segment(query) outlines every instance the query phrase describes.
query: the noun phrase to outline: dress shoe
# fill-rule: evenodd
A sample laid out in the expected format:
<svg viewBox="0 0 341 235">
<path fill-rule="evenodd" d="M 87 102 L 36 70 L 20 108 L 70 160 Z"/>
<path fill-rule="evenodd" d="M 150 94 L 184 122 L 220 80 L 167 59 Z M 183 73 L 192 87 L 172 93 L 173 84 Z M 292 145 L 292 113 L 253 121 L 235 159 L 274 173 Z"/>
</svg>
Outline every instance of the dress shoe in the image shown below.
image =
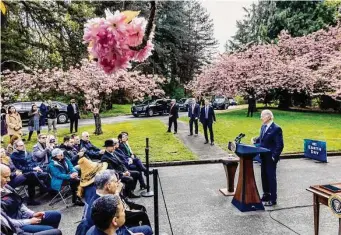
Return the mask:
<svg viewBox="0 0 341 235">
<path fill-rule="evenodd" d="M 193 136 L 193 134 L 189 134 L 188 136 Z"/>
<path fill-rule="evenodd" d="M 73 201 L 73 205 L 76 206 L 83 206 L 86 204 L 84 202 L 79 199 L 77 199 L 74 203 Z"/>
<path fill-rule="evenodd" d="M 213 146 L 214 144 L 214 142 L 210 142 L 212 143 L 209 145 Z"/>
<path fill-rule="evenodd" d="M 147 185 L 141 185 L 140 187 L 140 191 L 141 190 L 147 189 Z"/>
<path fill-rule="evenodd" d="M 148 174 L 149 172 L 149 175 L 151 175 L 153 174 L 153 170 L 149 170 Z M 147 176 L 147 171 L 144 171 L 144 175 Z"/>
<path fill-rule="evenodd" d="M 261 199 L 262 202 L 267 202 L 271 200 L 269 199 L 270 195 L 264 194 Z"/>
<path fill-rule="evenodd" d="M 168 130 L 165 132 L 169 133 L 172 131 Z"/>
<path fill-rule="evenodd" d="M 204 144 L 208 144 L 208 140 L 207 142 L 206 140 Z"/>
<path fill-rule="evenodd" d="M 197 134 L 193 135 L 196 137 L 199 135 Z"/>
<path fill-rule="evenodd" d="M 174 132 L 174 134 L 177 134 L 177 132 Z"/>
<path fill-rule="evenodd" d="M 264 206 L 272 206 L 277 205 L 277 202 L 275 201 L 268 201 L 264 203 Z"/>
<path fill-rule="evenodd" d="M 33 199 L 32 200 L 28 200 L 27 203 L 27 205 L 34 206 L 41 205 L 41 203 Z"/>
</svg>

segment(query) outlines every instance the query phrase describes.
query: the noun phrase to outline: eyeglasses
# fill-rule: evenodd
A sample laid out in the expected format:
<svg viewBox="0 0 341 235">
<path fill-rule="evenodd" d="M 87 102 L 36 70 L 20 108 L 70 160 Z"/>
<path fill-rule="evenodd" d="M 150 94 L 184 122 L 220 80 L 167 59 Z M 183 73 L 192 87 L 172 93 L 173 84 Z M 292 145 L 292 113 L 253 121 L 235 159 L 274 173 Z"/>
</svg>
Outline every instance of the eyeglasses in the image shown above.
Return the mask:
<svg viewBox="0 0 341 235">
<path fill-rule="evenodd" d="M 17 147 L 24 147 L 24 145 L 17 145 Z"/>
<path fill-rule="evenodd" d="M 46 139 L 48 137 L 39 137 L 42 139 Z"/>
</svg>

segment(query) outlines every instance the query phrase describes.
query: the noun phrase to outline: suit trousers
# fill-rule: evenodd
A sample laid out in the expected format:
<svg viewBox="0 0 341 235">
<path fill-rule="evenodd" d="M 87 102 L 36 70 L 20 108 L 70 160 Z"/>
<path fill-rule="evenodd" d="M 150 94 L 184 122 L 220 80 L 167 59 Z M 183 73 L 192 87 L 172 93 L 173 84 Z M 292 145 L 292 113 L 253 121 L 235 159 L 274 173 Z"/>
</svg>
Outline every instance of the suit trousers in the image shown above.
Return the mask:
<svg viewBox="0 0 341 235">
<path fill-rule="evenodd" d="M 248 111 L 247 116 L 248 118 L 251 113 L 251 117 L 253 117 L 253 113 L 255 109 L 256 108 L 252 105 L 249 105 L 248 107 Z"/>
<path fill-rule="evenodd" d="M 145 173 L 147 169 L 145 167 L 141 161 L 140 159 L 135 157 L 134 159 L 133 157 L 133 163 L 128 166 L 128 170 L 138 171 L 139 173 L 139 180 L 138 178 L 140 185 L 141 186 L 145 186 L 145 183 L 144 178 L 142 172 Z"/>
<path fill-rule="evenodd" d="M 73 131 L 73 126 L 75 126 L 75 132 L 78 132 L 78 117 L 70 117 L 70 133 L 74 132 Z"/>
<path fill-rule="evenodd" d="M 173 116 L 171 117 L 169 117 L 168 132 L 172 131 L 171 130 L 172 124 L 174 121 L 174 132 L 177 132 L 177 118 Z"/>
<path fill-rule="evenodd" d="M 198 134 L 198 119 L 191 117 L 189 121 L 190 131 L 191 136 L 193 133 L 193 122 L 195 126 L 195 134 Z"/>
<path fill-rule="evenodd" d="M 277 201 L 277 184 L 276 173 L 277 163 L 272 160 L 271 155 L 261 155 L 261 161 L 262 159 L 261 168 L 261 175 L 263 192 L 269 199 L 271 201 Z"/>
<path fill-rule="evenodd" d="M 208 142 L 208 136 L 207 129 L 209 129 L 210 135 L 210 139 L 211 143 L 214 142 L 213 126 L 213 123 L 208 121 L 209 120 L 205 120 L 202 124 L 203 124 L 204 134 L 206 142 Z"/>
<path fill-rule="evenodd" d="M 61 219 L 61 215 L 60 212 L 56 211 L 45 211 L 45 215 L 40 224 L 29 225 L 25 225 L 20 228 L 25 232 L 27 232 L 34 233 L 58 228 Z"/>
</svg>

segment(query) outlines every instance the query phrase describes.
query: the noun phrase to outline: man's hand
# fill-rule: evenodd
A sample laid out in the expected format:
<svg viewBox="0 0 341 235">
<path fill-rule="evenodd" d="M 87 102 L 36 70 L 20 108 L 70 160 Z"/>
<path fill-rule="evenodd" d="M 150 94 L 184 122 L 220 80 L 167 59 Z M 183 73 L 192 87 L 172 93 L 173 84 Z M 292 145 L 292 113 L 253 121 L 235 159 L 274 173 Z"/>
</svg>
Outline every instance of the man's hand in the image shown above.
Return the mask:
<svg viewBox="0 0 341 235">
<path fill-rule="evenodd" d="M 40 224 L 42 219 L 34 217 L 33 216 L 30 220 L 30 222 L 32 225 L 36 224 Z"/>
<path fill-rule="evenodd" d="M 128 171 L 127 171 L 122 174 L 125 176 L 130 176 L 130 172 Z"/>
<path fill-rule="evenodd" d="M 78 177 L 78 173 L 74 172 L 75 173 L 70 174 L 70 176 L 73 180 L 74 179 Z"/>
<path fill-rule="evenodd" d="M 80 158 L 84 156 L 84 152 L 80 151 L 82 152 L 78 152 L 78 154 L 77 154 L 79 157 Z"/>
<path fill-rule="evenodd" d="M 251 139 L 251 143 L 254 144 L 256 143 L 256 138 L 258 137 L 252 137 Z"/>
<path fill-rule="evenodd" d="M 16 176 L 18 176 L 22 175 L 22 172 L 20 170 L 16 170 Z"/>
<path fill-rule="evenodd" d="M 105 153 L 105 150 L 100 150 L 99 154 L 101 154 L 101 155 Z"/>
<path fill-rule="evenodd" d="M 129 158 L 128 163 L 130 166 L 133 162 L 133 159 L 131 158 Z"/>
<path fill-rule="evenodd" d="M 42 219 L 45 215 L 45 212 L 37 212 L 33 214 L 33 217 Z"/>
<path fill-rule="evenodd" d="M 195 120 L 198 120 L 198 117 L 196 117 Z"/>
</svg>

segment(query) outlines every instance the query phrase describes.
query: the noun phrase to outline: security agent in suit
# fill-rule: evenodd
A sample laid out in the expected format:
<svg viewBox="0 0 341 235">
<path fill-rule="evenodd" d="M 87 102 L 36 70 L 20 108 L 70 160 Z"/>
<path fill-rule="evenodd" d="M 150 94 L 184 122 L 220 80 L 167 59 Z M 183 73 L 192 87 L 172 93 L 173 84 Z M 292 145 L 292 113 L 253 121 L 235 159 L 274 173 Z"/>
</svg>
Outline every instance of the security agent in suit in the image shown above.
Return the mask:
<svg viewBox="0 0 341 235">
<path fill-rule="evenodd" d="M 78 119 L 80 118 L 79 109 L 78 105 L 75 103 L 75 99 L 71 99 L 70 102 L 67 107 L 67 113 L 68 117 L 70 120 L 70 134 L 74 133 L 73 132 L 73 125 L 75 125 L 75 132 L 78 132 Z"/>
<path fill-rule="evenodd" d="M 193 99 L 190 104 L 188 110 L 188 117 L 190 118 L 189 123 L 190 128 L 190 132 L 189 136 L 192 136 L 193 134 L 193 122 L 195 126 L 195 136 L 199 135 L 198 134 L 198 119 L 200 115 L 200 105 L 196 103 L 195 99 Z"/>
<path fill-rule="evenodd" d="M 171 132 L 172 123 L 174 123 L 174 134 L 177 134 L 177 119 L 179 118 L 178 111 L 178 106 L 176 104 L 176 100 L 174 99 L 171 100 L 171 105 L 169 115 L 169 121 L 168 128 L 167 132 Z"/>
<path fill-rule="evenodd" d="M 208 138 L 207 129 L 208 127 L 210 134 L 211 145 L 214 145 L 213 123 L 214 122 L 216 122 L 216 119 L 213 107 L 210 105 L 208 100 L 205 100 L 205 105 L 201 108 L 200 117 L 200 122 L 202 123 L 204 131 L 205 139 L 206 140 L 205 144 L 209 143 L 208 142 Z"/>
<path fill-rule="evenodd" d="M 264 206 L 272 206 L 277 204 L 277 187 L 276 172 L 277 164 L 280 159 L 280 155 L 284 147 L 282 129 L 278 125 L 273 122 L 274 116 L 270 110 L 263 110 L 261 114 L 261 119 L 263 124 L 260 132 L 260 136 L 252 140 L 256 144 L 262 147 L 269 149 L 270 153 L 261 154 L 261 161 L 262 159 L 261 168 L 261 173 L 263 192 L 263 196 L 261 200 L 265 202 Z"/>
</svg>

